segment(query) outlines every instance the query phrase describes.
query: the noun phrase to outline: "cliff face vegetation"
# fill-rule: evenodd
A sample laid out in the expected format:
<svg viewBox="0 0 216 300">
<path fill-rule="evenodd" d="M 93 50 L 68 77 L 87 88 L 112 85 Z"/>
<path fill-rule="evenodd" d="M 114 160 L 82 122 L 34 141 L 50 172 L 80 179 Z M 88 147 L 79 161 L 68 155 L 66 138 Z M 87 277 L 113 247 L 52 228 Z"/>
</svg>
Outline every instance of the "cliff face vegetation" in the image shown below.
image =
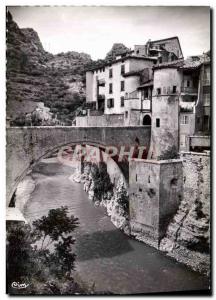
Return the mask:
<svg viewBox="0 0 216 300">
<path fill-rule="evenodd" d="M 7 50 L 6 54 L 7 60 L 7 116 L 10 120 L 10 124 L 18 126 L 31 125 L 71 125 L 77 112 L 85 107 L 85 73 L 87 69 L 101 65 L 118 54 L 120 50 L 127 49 L 123 44 L 114 44 L 106 59 L 104 60 L 93 61 L 88 54 L 72 51 L 65 53 L 61 53 L 54 55 L 45 51 L 40 41 L 38 34 L 33 29 L 29 28 L 20 29 L 14 21 L 9 11 L 7 12 Z"/>
<path fill-rule="evenodd" d="M 89 55 L 75 52 L 61 53 L 57 55 L 53 55 L 45 51 L 36 32 L 31 28 L 20 29 L 13 20 L 11 15 L 8 11 L 7 18 L 7 111 L 7 115 L 11 120 L 12 125 L 30 125 L 29 122 L 33 125 L 50 125 L 61 124 L 70 125 L 74 117 L 75 111 L 78 107 L 82 106 L 85 98 L 85 89 L 84 82 L 85 68 L 92 61 Z M 39 115 L 37 119 L 31 120 L 31 114 L 35 112 L 41 102 L 45 105 L 43 106 L 50 109 L 50 117 L 44 123 L 43 116 Z"/>
</svg>

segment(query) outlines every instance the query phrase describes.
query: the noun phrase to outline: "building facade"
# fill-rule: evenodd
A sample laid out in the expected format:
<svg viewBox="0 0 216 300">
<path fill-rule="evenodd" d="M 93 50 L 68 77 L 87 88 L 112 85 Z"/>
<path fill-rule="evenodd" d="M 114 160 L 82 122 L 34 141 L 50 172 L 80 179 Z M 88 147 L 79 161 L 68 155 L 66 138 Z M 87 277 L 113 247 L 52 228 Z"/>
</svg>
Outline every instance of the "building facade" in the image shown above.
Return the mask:
<svg viewBox="0 0 216 300">
<path fill-rule="evenodd" d="M 77 116 L 75 126 L 151 126 L 151 146 L 148 154 L 148 158 L 153 159 L 165 159 L 175 157 L 179 151 L 202 151 L 210 149 L 210 126 L 211 122 L 210 103 L 210 52 L 204 54 L 199 56 L 193 56 L 184 60 L 179 40 L 176 36 L 171 38 L 154 41 L 149 41 L 144 45 L 135 45 L 134 50 L 120 55 L 113 61 L 100 67 L 88 71 L 86 75 L 86 94 L 87 114 Z"/>
</svg>

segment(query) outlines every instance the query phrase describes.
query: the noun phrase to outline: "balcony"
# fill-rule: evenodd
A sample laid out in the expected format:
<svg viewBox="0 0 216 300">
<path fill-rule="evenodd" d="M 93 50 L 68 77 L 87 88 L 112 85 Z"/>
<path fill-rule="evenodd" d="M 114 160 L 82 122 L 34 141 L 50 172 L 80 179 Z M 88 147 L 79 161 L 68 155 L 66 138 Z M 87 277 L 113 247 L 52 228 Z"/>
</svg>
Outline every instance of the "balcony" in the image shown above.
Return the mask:
<svg viewBox="0 0 216 300">
<path fill-rule="evenodd" d="M 196 95 L 198 94 L 198 88 L 196 87 L 181 87 L 181 93 L 185 94 Z"/>
</svg>

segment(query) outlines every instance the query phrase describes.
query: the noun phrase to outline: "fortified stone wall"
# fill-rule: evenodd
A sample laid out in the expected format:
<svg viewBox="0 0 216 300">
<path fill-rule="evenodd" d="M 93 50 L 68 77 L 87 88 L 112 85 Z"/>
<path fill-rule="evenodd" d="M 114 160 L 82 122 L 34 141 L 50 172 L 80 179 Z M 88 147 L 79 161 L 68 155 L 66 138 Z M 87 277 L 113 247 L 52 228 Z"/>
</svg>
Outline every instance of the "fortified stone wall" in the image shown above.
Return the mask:
<svg viewBox="0 0 216 300">
<path fill-rule="evenodd" d="M 164 161 L 144 160 L 134 159 L 130 161 L 129 171 L 130 175 L 129 180 L 130 217 L 131 233 L 137 238 L 157 248 L 159 247 L 160 239 L 164 236 L 169 221 L 178 208 L 182 195 L 182 163 L 180 160 Z"/>
</svg>

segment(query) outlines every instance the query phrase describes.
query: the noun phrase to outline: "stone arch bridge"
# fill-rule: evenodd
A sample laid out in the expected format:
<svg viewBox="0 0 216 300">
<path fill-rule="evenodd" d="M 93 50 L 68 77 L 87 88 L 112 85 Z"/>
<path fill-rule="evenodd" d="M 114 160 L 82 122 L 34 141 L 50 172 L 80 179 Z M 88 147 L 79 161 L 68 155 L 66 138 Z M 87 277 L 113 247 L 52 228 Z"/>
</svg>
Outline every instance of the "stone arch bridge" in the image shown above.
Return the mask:
<svg viewBox="0 0 216 300">
<path fill-rule="evenodd" d="M 151 126 L 107 127 L 63 127 L 44 127 L 11 127 L 7 128 L 7 144 L 6 149 L 7 155 L 7 186 L 6 191 L 7 207 L 19 183 L 26 175 L 31 168 L 42 158 L 63 146 L 73 144 L 83 144 L 96 146 L 103 150 L 107 146 L 112 146 L 119 147 L 124 146 L 126 147 L 135 145 L 136 141 L 139 141 L 139 145 L 149 149 L 150 144 Z"/>
</svg>

